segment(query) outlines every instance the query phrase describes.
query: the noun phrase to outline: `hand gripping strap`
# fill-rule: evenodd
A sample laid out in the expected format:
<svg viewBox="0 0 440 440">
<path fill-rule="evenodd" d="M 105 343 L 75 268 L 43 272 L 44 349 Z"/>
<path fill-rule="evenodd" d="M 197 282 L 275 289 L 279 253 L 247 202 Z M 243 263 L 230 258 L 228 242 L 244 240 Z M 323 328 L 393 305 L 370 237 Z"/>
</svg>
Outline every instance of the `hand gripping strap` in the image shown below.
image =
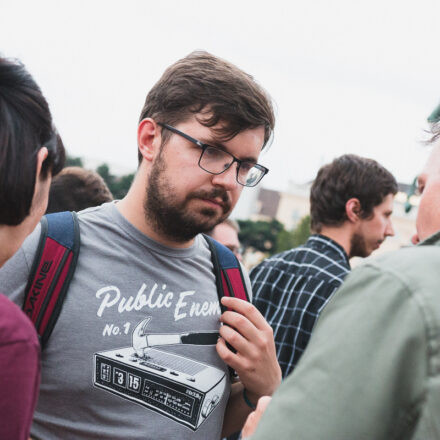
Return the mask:
<svg viewBox="0 0 440 440">
<path fill-rule="evenodd" d="M 214 272 L 216 276 L 216 282 L 219 302 L 223 296 L 229 296 L 236 297 L 249 302 L 249 298 L 246 287 L 240 264 L 236 257 L 229 249 L 210 237 L 205 235 L 211 251 L 214 268 Z M 224 308 L 220 303 L 221 308 L 224 312 Z"/>
<path fill-rule="evenodd" d="M 24 312 L 31 318 L 37 330 L 42 346 L 46 343 L 53 329 L 59 315 L 70 282 L 74 273 L 79 252 L 80 244 L 79 227 L 76 212 L 63 212 L 62 213 L 50 214 L 42 218 L 40 240 L 26 289 L 26 295 L 23 307 Z"/>
</svg>

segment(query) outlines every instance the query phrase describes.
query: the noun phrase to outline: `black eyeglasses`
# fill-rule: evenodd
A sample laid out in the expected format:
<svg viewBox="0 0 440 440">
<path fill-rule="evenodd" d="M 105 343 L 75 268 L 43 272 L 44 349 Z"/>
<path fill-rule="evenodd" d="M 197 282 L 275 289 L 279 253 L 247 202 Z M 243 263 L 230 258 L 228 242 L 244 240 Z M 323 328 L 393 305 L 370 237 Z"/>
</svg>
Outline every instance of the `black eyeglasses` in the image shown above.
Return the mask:
<svg viewBox="0 0 440 440">
<path fill-rule="evenodd" d="M 268 168 L 254 162 L 238 159 L 230 153 L 224 150 L 206 144 L 194 138 L 167 124 L 157 123 L 162 127 L 184 138 L 200 147 L 202 150 L 198 163 L 199 167 L 211 174 L 217 175 L 222 173 L 229 169 L 235 161 L 238 164 L 236 178 L 237 182 L 241 185 L 251 187 L 256 186 L 268 172 Z"/>
</svg>

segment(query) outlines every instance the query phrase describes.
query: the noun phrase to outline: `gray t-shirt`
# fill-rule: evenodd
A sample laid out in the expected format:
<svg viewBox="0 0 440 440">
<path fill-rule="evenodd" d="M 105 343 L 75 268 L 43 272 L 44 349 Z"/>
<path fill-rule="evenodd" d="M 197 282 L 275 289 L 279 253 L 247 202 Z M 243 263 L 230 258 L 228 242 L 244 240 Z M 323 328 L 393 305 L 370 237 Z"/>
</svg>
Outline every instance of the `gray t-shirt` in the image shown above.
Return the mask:
<svg viewBox="0 0 440 440">
<path fill-rule="evenodd" d="M 41 390 L 31 434 L 36 439 L 211 439 L 220 439 L 224 413 L 230 390 L 228 368 L 217 355 L 212 333 L 218 332 L 220 312 L 210 251 L 204 237 L 199 234 L 190 248 L 176 249 L 163 246 L 141 233 L 120 214 L 113 202 L 80 212 L 81 247 L 77 267 L 57 323 L 43 352 Z M 0 271 L 0 284 L 14 302 L 23 305 L 25 288 L 41 231 L 38 226 L 21 248 Z M 199 335 L 184 336 L 189 333 L 203 333 Z"/>
</svg>

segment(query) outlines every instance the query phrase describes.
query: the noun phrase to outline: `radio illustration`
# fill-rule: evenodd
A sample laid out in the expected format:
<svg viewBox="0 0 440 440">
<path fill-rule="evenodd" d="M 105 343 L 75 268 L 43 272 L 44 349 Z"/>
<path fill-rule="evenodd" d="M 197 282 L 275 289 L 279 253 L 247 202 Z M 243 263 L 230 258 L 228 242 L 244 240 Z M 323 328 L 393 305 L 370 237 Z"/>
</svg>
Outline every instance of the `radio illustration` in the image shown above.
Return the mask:
<svg viewBox="0 0 440 440">
<path fill-rule="evenodd" d="M 224 371 L 213 366 L 161 350 L 155 347 L 180 344 L 201 345 L 215 345 L 219 336 L 218 332 L 187 333 L 175 334 L 148 334 L 146 329 L 152 317 L 148 317 L 137 325 L 132 334 L 132 347 L 127 347 L 95 353 L 94 358 L 94 385 L 143 405 L 195 430 L 204 422 L 220 401 L 226 387 L 227 378 Z"/>
</svg>

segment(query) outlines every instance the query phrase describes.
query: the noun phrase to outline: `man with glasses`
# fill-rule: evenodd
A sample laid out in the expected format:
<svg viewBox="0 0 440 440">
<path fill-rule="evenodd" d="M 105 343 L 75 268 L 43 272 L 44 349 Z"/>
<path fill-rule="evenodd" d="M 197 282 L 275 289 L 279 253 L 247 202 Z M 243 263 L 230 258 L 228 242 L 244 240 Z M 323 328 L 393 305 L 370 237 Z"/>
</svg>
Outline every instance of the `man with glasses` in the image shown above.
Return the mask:
<svg viewBox="0 0 440 440">
<path fill-rule="evenodd" d="M 394 235 L 391 219 L 394 195 L 397 191 L 397 184 L 393 176 L 376 161 L 353 155 L 343 155 L 320 169 L 311 188 L 310 197 L 311 226 L 314 233 L 305 244 L 269 258 L 252 270 L 250 274 L 255 298 L 253 302 L 273 328 L 278 358 L 284 377 L 291 373 L 297 364 L 308 344 L 316 319 L 350 270 L 349 258 L 356 256 L 366 257 L 381 245 L 387 236 Z"/>
<path fill-rule="evenodd" d="M 44 351 L 41 393 L 32 430 L 33 436 L 50 440 L 63 438 L 88 439 L 216 439 L 239 430 L 259 396 L 272 393 L 280 383 L 281 373 L 276 357 L 272 330 L 258 311 L 250 304 L 235 298 L 223 298 L 222 303 L 229 310 L 221 315 L 210 251 L 203 235 L 227 217 L 236 203 L 243 187 L 256 185 L 268 170 L 257 163 L 261 151 L 270 139 L 274 124 L 272 104 L 265 92 L 249 75 L 227 62 L 204 52 L 195 52 L 170 66 L 149 93 L 142 111 L 138 131 L 139 168 L 131 189 L 123 200 L 82 211 L 79 215 L 81 247 L 76 270 L 57 323 Z M 24 288 L 40 233 L 37 229 L 0 275 L 0 279 L 17 303 L 22 303 Z M 238 373 L 240 380 L 231 385 L 229 366 Z"/>
</svg>

